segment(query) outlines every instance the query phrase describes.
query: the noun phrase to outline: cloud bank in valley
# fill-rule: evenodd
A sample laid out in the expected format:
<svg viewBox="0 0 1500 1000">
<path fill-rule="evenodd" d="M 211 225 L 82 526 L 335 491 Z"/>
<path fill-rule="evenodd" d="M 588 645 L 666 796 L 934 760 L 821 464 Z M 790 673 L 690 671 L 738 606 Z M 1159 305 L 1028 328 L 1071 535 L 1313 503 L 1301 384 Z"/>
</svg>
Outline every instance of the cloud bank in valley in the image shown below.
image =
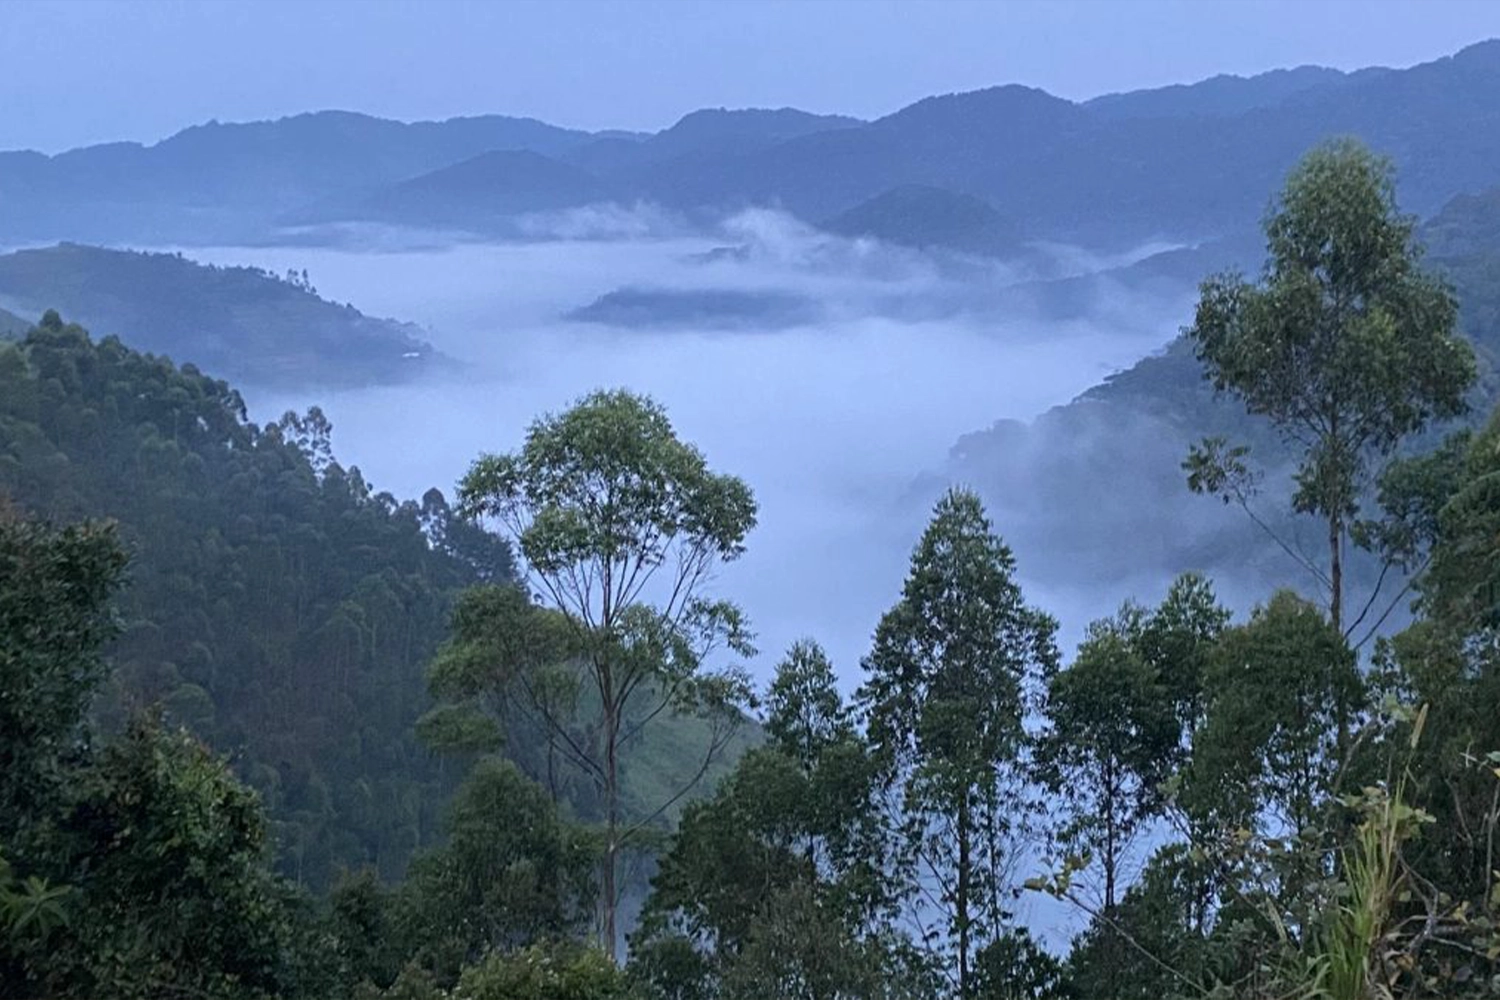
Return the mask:
<svg viewBox="0 0 1500 1000">
<path fill-rule="evenodd" d="M 456 245 L 382 252 L 308 247 L 195 250 L 200 260 L 308 270 L 323 295 L 423 325 L 437 348 L 470 364 L 466 375 L 439 383 L 335 392 L 293 398 L 246 390 L 258 420 L 319 402 L 335 424 L 335 451 L 381 488 L 409 498 L 436 484 L 447 492 L 477 454 L 516 447 L 535 415 L 560 409 L 593 388 L 623 386 L 652 395 L 666 406 L 681 435 L 703 448 L 714 467 L 743 476 L 757 492 L 762 513 L 745 558 L 721 571 L 718 589 L 743 603 L 759 635 L 760 655 L 750 666 L 762 678 L 794 639 L 810 635 L 825 643 L 850 688 L 877 618 L 898 596 L 910 550 L 926 519 L 932 490 L 914 485 L 924 471 L 942 475 L 948 450 L 960 436 L 1002 418 L 1028 420 L 1167 341 L 1180 323 L 1188 290 L 1173 298 L 1112 289 L 1082 314 L 1059 320 L 1016 291 L 1029 272 L 1002 263 L 940 259 L 867 241 L 832 239 L 768 211 L 731 219 L 719 236 Z M 622 288 L 651 288 L 668 295 L 713 290 L 744 296 L 797 296 L 817 306 L 815 321 L 763 326 L 749 320 L 731 331 L 680 324 L 662 329 L 567 320 L 569 313 Z M 1019 549 L 1023 576 L 1045 581 L 1044 603 L 1064 620 L 1068 637 L 1126 594 L 1085 595 L 1089 581 L 1046 562 L 1049 546 L 1023 518 L 1009 519 L 1003 497 L 993 498 L 996 527 Z M 1088 517 L 1089 497 L 1055 498 Z"/>
</svg>

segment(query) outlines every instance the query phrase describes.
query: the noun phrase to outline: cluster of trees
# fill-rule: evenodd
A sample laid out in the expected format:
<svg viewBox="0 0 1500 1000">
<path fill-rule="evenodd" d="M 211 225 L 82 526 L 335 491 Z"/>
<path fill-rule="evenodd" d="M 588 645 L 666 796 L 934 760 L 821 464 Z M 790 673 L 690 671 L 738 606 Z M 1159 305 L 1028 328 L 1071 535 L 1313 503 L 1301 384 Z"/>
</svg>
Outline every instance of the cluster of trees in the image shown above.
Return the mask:
<svg viewBox="0 0 1500 1000">
<path fill-rule="evenodd" d="M 121 543 L 131 554 L 130 584 L 119 601 L 121 631 L 110 647 L 111 670 L 97 711 L 106 729 L 120 729 L 134 709 L 155 704 L 236 761 L 267 804 L 285 871 L 309 887 L 327 887 L 339 867 L 374 866 L 387 878 L 399 876 L 414 851 L 435 841 L 456 774 L 423 752 L 412 730 L 426 697 L 421 665 L 444 638 L 454 595 L 468 585 L 513 577 L 510 546 L 455 516 L 441 493 L 432 490 L 418 502 L 397 502 L 333 459 L 328 422 L 317 409 L 260 428 L 248 421 L 239 393 L 194 369 L 130 350 L 112 337 L 92 343 L 84 331 L 49 313 L 23 341 L 0 344 L 0 489 L 18 505 L 64 523 L 90 519 L 116 520 Z"/>
<path fill-rule="evenodd" d="M 384 975 L 371 939 L 410 949 L 438 976 L 495 943 L 566 932 L 575 925 L 567 894 L 584 890 L 587 855 L 581 843 L 558 825 L 553 804 L 511 765 L 490 761 L 474 769 L 452 807 L 447 845 L 420 855 L 399 894 L 388 896 L 372 869 L 347 880 L 322 902 L 273 870 L 263 801 L 201 740 L 152 711 L 136 716 L 123 731 L 100 741 L 91 738 L 86 709 L 106 674 L 100 646 L 121 627 L 111 603 L 128 561 L 117 531 L 109 524 L 54 528 L 7 508 L 0 515 L 0 828 L 0 980 L 7 996 L 238 997 L 347 995 L 353 984 Z"/>
<path fill-rule="evenodd" d="M 1131 602 L 1092 626 L 1071 661 L 1058 651 L 1055 620 L 1025 600 L 1014 559 L 973 492 L 953 488 L 939 500 L 849 697 L 816 641 L 797 642 L 760 694 L 719 656 L 750 649 L 744 616 L 708 590 L 716 566 L 739 556 L 758 512 L 750 489 L 679 439 L 659 405 L 624 391 L 597 393 L 534 423 L 519 451 L 478 458 L 459 487 L 457 513 L 408 511 L 413 547 L 474 573 L 427 674 L 435 704 L 414 727 L 440 760 L 465 771 L 437 845 L 422 850 L 399 883 L 352 865 L 327 894 L 313 894 L 273 869 L 263 803 L 201 739 L 206 725 L 178 707 L 140 713 L 112 698 L 91 723 L 88 705 L 107 684 L 102 649 L 121 624 L 109 609 L 127 563 L 117 528 L 93 522 L 58 529 L 6 508 L 0 529 L 0 972 L 23 995 L 700 1000 L 954 997 L 958 1000 L 1490 996 L 1500 989 L 1500 883 L 1494 850 L 1500 826 L 1500 417 L 1418 451 L 1435 425 L 1460 415 L 1478 371 L 1448 288 L 1422 270 L 1411 223 L 1395 211 L 1389 167 L 1356 145 L 1335 143 L 1304 160 L 1268 221 L 1270 259 L 1260 280 L 1210 279 L 1188 336 L 1210 379 L 1267 421 L 1299 459 L 1290 507 L 1326 527 L 1326 558 L 1292 552 L 1322 587 L 1308 598 L 1282 589 L 1237 622 L 1203 576 L 1182 574 L 1151 607 Z M 252 432 L 232 419 L 216 433 L 249 434 L 268 457 L 292 448 L 310 490 L 338 477 L 316 412 Z M 47 345 L 82 337 L 52 316 L 8 357 L 38 377 L 33 412 L 45 412 L 52 385 L 109 370 Z M 1211 438 L 1184 462 L 1191 487 L 1243 503 L 1259 482 L 1247 447 Z M 1032 938 L 1020 917 L 1027 893 L 1046 893 L 1078 909 L 1084 927 L 1062 956 Z M 626 920 L 629 872 L 655 868 L 637 920 Z M 1393 635 L 1367 628 L 1415 594 L 1412 624 Z M 1367 583 L 1339 571 L 1350 549 L 1389 569 Z M 141 469 L 168 445 L 145 436 L 121 461 Z M 528 570 L 519 587 L 505 545 L 474 522 L 500 525 Z M 401 611 L 371 609 L 383 642 Z M 745 750 L 746 711 L 759 706 L 762 725 Z M 210 434 L 207 413 L 180 433 Z"/>
<path fill-rule="evenodd" d="M 112 668 L 94 707 L 103 731 L 122 730 L 133 711 L 154 705 L 234 760 L 236 770 L 263 798 L 281 872 L 315 891 L 327 890 L 340 871 L 372 866 L 385 880 L 400 878 L 412 856 L 443 837 L 443 812 L 467 761 L 428 753 L 414 729 L 430 702 L 423 670 L 446 636 L 458 596 L 469 588 L 515 579 L 510 543 L 459 517 L 437 489 L 413 503 L 373 489 L 358 470 L 341 466 L 331 451 L 329 422 L 317 408 L 259 427 L 247 420 L 241 396 L 222 381 L 127 348 L 113 337 L 97 342 L 51 313 L 21 341 L 0 344 L 0 494 L 59 523 L 111 519 L 130 558 L 129 581 L 117 600 L 121 629 L 108 648 Z M 631 749 L 643 764 L 622 780 L 627 796 L 643 801 L 654 773 L 670 784 L 697 767 L 676 757 L 673 743 L 691 736 L 668 726 Z M 541 742 L 514 732 L 506 750 L 534 775 L 546 766 Z M 568 794 L 587 818 L 599 812 L 573 789 Z"/>
</svg>

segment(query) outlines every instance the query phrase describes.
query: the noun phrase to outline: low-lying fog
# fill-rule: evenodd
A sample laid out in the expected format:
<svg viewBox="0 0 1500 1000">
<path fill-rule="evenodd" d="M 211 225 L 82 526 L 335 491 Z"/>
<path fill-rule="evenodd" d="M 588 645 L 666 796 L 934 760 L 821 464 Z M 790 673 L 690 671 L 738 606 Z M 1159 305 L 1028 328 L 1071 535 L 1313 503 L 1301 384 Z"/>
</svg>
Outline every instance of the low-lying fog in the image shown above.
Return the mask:
<svg viewBox="0 0 1500 1000">
<path fill-rule="evenodd" d="M 666 405 L 680 435 L 702 447 L 713 467 L 743 476 L 755 489 L 762 511 L 744 559 L 723 569 L 717 589 L 742 603 L 754 624 L 761 653 L 749 666 L 762 679 L 793 639 L 811 635 L 824 643 L 851 688 L 878 616 L 897 598 L 913 543 L 927 516 L 933 490 L 913 488 L 923 472 L 941 472 L 947 450 L 961 435 L 1005 418 L 1029 419 L 1165 343 L 1180 325 L 1190 293 L 1152 300 L 1122 292 L 1083 319 L 1048 321 L 996 293 L 1026 274 L 999 264 L 935 261 L 917 253 L 817 237 L 767 213 L 737 219 L 724 239 L 671 238 L 355 250 L 299 247 L 189 249 L 187 255 L 207 262 L 307 270 L 321 295 L 367 312 L 420 323 L 435 346 L 472 367 L 445 382 L 287 397 L 249 389 L 246 394 L 255 420 L 318 402 L 333 421 L 335 454 L 397 497 L 415 497 L 434 484 L 447 492 L 481 451 L 515 449 L 535 415 L 560 409 L 593 388 L 621 386 L 648 393 Z M 1031 597 L 1061 618 L 1070 641 L 1089 619 L 1112 610 L 1125 593 L 1097 593 L 1085 578 Z M 652 292 L 650 313 L 627 312 L 627 327 L 566 317 L 619 289 Z M 739 296 L 729 319 L 703 312 L 694 296 L 680 315 L 670 308 L 677 295 L 707 291 Z M 759 318 L 742 304 L 756 297 L 802 301 L 817 318 L 790 319 L 778 308 Z M 1045 539 L 1015 539 L 1027 578 L 1026 556 L 1046 551 Z M 1068 270 L 1118 263 L 1071 252 Z"/>
</svg>

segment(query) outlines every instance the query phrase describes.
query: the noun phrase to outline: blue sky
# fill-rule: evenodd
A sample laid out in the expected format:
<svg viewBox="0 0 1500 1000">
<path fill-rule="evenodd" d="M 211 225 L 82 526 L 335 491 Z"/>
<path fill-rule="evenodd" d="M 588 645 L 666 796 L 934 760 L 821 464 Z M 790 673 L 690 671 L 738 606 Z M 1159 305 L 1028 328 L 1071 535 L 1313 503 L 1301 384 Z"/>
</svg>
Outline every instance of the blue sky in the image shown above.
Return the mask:
<svg viewBox="0 0 1500 1000">
<path fill-rule="evenodd" d="M 58 149 L 116 139 L 153 140 L 205 119 L 244 120 L 336 107 L 407 119 L 493 112 L 528 115 L 576 127 L 658 129 L 698 106 L 787 106 L 873 117 L 930 94 L 1019 81 L 1074 99 L 1112 91 L 1309 63 L 1351 68 L 1373 64 L 1404 66 L 1434 58 L 1500 32 L 1500 4 L 1486 0 L 1365 0 L 1140 0 L 969 2 L 870 0 L 572 0 L 426 0 L 159 0 L 5 0 L 0 18 L 0 148 Z"/>
</svg>

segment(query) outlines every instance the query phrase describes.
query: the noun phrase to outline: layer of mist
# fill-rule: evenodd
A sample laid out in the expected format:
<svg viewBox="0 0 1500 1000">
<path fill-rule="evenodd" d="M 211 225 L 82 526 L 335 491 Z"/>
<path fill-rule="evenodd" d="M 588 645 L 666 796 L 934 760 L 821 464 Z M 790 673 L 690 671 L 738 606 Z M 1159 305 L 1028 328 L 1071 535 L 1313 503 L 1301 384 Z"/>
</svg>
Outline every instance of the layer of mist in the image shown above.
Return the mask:
<svg viewBox="0 0 1500 1000">
<path fill-rule="evenodd" d="M 648 393 L 666 406 L 681 436 L 703 448 L 713 467 L 745 477 L 757 493 L 762 513 L 743 560 L 723 568 L 715 588 L 743 604 L 757 632 L 760 654 L 748 666 L 763 679 L 792 640 L 811 635 L 825 644 L 851 689 L 879 614 L 895 601 L 952 445 L 964 434 L 1002 419 L 1029 420 L 1165 343 L 1181 323 L 1191 289 L 1167 296 L 1095 289 L 1086 313 L 1066 320 L 1028 304 L 1031 271 L 991 262 L 935 258 L 866 241 L 828 238 L 766 211 L 733 219 L 719 237 L 436 246 L 410 234 L 388 233 L 380 251 L 367 239 L 355 248 L 194 248 L 190 255 L 212 263 L 306 269 L 326 296 L 419 323 L 436 348 L 469 364 L 462 377 L 398 387 L 288 394 L 246 389 L 253 416 L 263 421 L 317 402 L 334 422 L 334 451 L 381 489 L 410 498 L 435 485 L 448 492 L 478 453 L 516 448 L 534 416 L 561 409 L 593 388 L 621 386 Z M 816 305 L 816 322 L 766 322 L 742 314 L 731 330 L 710 320 L 621 325 L 564 318 L 606 295 L 647 287 L 662 301 L 712 292 L 737 302 L 791 297 Z M 1126 594 L 1098 587 L 1087 569 L 1047 564 L 1049 527 L 1007 518 L 1005 496 L 993 497 L 996 528 L 1018 549 L 1022 578 L 1074 639 L 1088 620 L 1113 609 Z M 1072 251 L 1056 254 L 1059 269 L 1074 273 L 1123 262 Z M 1054 508 L 1076 504 L 1076 518 L 1088 520 L 1097 498 L 1050 496 Z M 1142 586 L 1161 584 L 1176 568 L 1147 566 Z"/>
</svg>

